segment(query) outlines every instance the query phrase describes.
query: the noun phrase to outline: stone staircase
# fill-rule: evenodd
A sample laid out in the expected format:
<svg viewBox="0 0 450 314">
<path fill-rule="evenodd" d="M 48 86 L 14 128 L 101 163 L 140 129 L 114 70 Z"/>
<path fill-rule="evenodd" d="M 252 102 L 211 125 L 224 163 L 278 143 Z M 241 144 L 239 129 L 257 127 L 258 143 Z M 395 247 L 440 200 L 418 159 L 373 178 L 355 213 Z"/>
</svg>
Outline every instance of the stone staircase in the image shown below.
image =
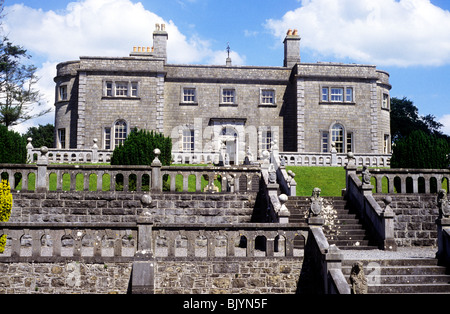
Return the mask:
<svg viewBox="0 0 450 314">
<path fill-rule="evenodd" d="M 342 263 L 342 270 L 350 286 L 350 275 L 352 266 L 358 261 L 363 262 L 364 272 L 368 281 L 368 294 L 450 294 L 450 274 L 445 267 L 438 265 L 438 261 L 434 257 L 434 250 L 428 246 L 427 255 L 415 254 L 421 248 L 399 248 L 400 252 L 390 252 L 378 250 L 376 246 L 372 245 L 368 235 L 356 215 L 347 205 L 345 200 L 341 197 L 324 197 L 324 206 L 325 224 L 323 229 L 330 245 L 334 244 L 344 252 L 344 259 Z M 296 223 L 305 222 L 310 205 L 309 197 L 289 197 L 286 205 L 291 213 L 290 222 Z M 302 248 L 304 244 L 300 240 L 293 243 L 296 248 Z"/>
<path fill-rule="evenodd" d="M 370 244 L 368 235 L 357 217 L 346 205 L 346 201 L 341 197 L 324 197 L 324 204 L 323 213 L 325 217 L 325 224 L 323 228 L 324 232 L 327 237 L 329 244 L 334 244 L 342 250 L 352 249 L 350 250 L 358 250 L 377 249 L 377 247 Z M 310 205 L 309 197 L 289 197 L 286 205 L 291 213 L 290 222 L 297 223 L 306 222 L 306 219 Z M 302 244 L 299 240 L 295 244 L 296 248 L 301 248 Z"/>
<path fill-rule="evenodd" d="M 403 259 L 384 259 L 362 260 L 364 271 L 368 284 L 368 294 L 437 294 L 450 293 L 450 274 L 446 273 L 446 268 L 442 266 L 437 266 L 437 259 L 431 258 L 407 258 Z M 342 264 L 342 271 L 350 286 L 350 275 L 352 266 L 357 260 L 344 260 Z"/>
</svg>

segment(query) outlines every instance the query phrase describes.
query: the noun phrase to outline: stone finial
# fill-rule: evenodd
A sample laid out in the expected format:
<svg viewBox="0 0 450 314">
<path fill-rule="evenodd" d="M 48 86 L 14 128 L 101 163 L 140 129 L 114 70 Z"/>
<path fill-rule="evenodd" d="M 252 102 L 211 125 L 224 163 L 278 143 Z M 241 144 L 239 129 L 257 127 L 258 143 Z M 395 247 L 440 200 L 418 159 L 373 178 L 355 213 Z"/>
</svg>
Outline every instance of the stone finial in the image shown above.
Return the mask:
<svg viewBox="0 0 450 314">
<path fill-rule="evenodd" d="M 311 202 L 310 209 L 310 216 L 316 217 L 321 215 L 322 210 L 323 206 L 323 199 L 324 198 L 320 197 L 321 189 L 319 188 L 314 188 L 313 191 L 312 195 L 310 199 L 310 204 Z"/>
<path fill-rule="evenodd" d="M 280 194 L 278 198 L 280 202 L 281 206 L 278 213 L 280 223 L 288 223 L 289 221 L 290 212 L 289 211 L 285 204 L 288 200 L 288 196 L 285 194 Z"/>
<path fill-rule="evenodd" d="M 348 162 L 348 164 L 346 165 L 350 166 L 354 166 L 356 165 L 355 160 L 354 153 L 352 152 L 348 152 L 347 156 Z"/>
<path fill-rule="evenodd" d="M 160 149 L 156 148 L 155 148 L 153 152 L 155 156 L 155 157 L 151 165 L 152 166 L 160 166 L 162 165 L 158 157 L 161 153 Z"/>
<path fill-rule="evenodd" d="M 383 203 L 384 201 L 385 205 L 384 213 L 393 213 L 393 211 L 390 205 L 392 202 L 392 198 L 391 196 L 387 196 L 383 198 Z"/>
<path fill-rule="evenodd" d="M 356 262 L 352 267 L 350 276 L 351 290 L 352 294 L 367 294 L 368 290 L 368 287 L 367 280 L 364 274 L 363 266 L 362 262 Z"/>
<path fill-rule="evenodd" d="M 32 139 L 33 138 L 29 137 L 28 136 L 27 141 L 28 142 L 26 148 L 28 149 L 32 149 L 34 148 L 32 144 Z"/>
<path fill-rule="evenodd" d="M 437 202 L 439 210 L 439 216 L 442 218 L 450 218 L 450 206 L 447 195 L 447 191 L 444 189 L 440 189 L 438 193 Z"/>
</svg>

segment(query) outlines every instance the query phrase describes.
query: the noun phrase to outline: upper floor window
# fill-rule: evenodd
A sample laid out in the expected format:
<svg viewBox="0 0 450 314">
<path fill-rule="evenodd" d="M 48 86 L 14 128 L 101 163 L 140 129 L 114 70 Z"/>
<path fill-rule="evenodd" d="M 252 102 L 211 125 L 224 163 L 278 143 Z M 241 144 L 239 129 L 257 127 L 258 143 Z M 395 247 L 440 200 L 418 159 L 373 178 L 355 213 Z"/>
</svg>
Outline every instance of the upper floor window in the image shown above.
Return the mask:
<svg viewBox="0 0 450 314">
<path fill-rule="evenodd" d="M 347 103 L 353 103 L 354 101 L 354 89 L 351 87 L 322 87 L 321 90 L 321 98 L 320 98 L 322 102 L 326 102 Z"/>
<path fill-rule="evenodd" d="M 389 95 L 387 94 L 383 94 L 382 104 L 382 108 L 387 109 L 389 109 Z"/>
<path fill-rule="evenodd" d="M 183 93 L 182 102 L 185 103 L 196 103 L 197 101 L 196 93 L 196 89 L 194 88 L 183 88 Z"/>
<path fill-rule="evenodd" d="M 69 100 L 68 99 L 68 89 L 67 85 L 61 85 L 59 88 L 59 101 Z"/>
<path fill-rule="evenodd" d="M 222 92 L 222 103 L 227 104 L 234 104 L 235 102 L 235 90 L 233 89 L 223 89 Z"/>
<path fill-rule="evenodd" d="M 264 105 L 274 105 L 275 103 L 275 91 L 273 90 L 262 90 L 261 93 L 261 104 Z"/>
<path fill-rule="evenodd" d="M 131 97 L 136 98 L 139 96 L 138 93 L 138 82 L 124 81 L 106 81 L 104 84 L 104 96 L 109 97 Z"/>
</svg>

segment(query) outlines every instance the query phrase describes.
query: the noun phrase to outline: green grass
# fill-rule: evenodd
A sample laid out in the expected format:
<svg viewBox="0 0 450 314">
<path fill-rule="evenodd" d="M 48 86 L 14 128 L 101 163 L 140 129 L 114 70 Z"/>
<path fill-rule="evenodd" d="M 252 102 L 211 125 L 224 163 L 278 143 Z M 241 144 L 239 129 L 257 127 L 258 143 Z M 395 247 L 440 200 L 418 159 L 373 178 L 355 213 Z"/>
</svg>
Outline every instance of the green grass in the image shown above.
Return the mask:
<svg viewBox="0 0 450 314">
<path fill-rule="evenodd" d="M 297 196 L 311 196 L 313 189 L 317 187 L 321 189 L 321 196 L 342 196 L 342 189 L 345 189 L 346 176 L 344 167 L 310 167 L 288 166 L 287 165 L 286 170 L 291 170 L 296 174 L 295 179 L 297 183 L 297 187 L 296 190 Z"/>
</svg>

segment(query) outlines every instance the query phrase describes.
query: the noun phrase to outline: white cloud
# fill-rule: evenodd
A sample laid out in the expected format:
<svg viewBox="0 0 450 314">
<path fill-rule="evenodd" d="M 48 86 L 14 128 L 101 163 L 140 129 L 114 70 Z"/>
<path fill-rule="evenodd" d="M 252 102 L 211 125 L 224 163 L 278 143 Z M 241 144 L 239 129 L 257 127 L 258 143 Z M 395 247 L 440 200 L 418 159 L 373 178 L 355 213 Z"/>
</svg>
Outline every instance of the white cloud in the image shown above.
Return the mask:
<svg viewBox="0 0 450 314">
<path fill-rule="evenodd" d="M 134 46 L 152 46 L 153 42 L 152 36 L 156 23 L 165 24 L 169 36 L 168 43 L 168 62 L 175 63 L 225 64 L 225 57 L 222 51 L 216 51 L 212 49 L 209 41 L 195 36 L 188 38 L 182 34 L 173 21 L 168 21 L 143 7 L 140 2 L 134 3 L 129 0 L 83 0 L 69 3 L 65 10 L 58 11 L 34 9 L 19 3 L 5 8 L 6 14 L 3 24 L 3 31 L 14 44 L 24 46 L 33 57 L 31 61 L 40 68 L 38 74 L 41 78 L 37 87 L 42 93 L 47 107 L 53 107 L 54 99 L 54 86 L 53 79 L 56 73 L 56 64 L 63 61 L 76 60 L 81 56 L 128 56 Z M 244 58 L 235 53 L 233 63 L 238 66 L 244 62 Z M 53 123 L 53 118 L 51 114 L 46 119 L 43 123 Z M 21 130 L 30 124 L 29 123 L 16 128 Z M 42 65 L 35 64 L 39 59 Z"/>
<path fill-rule="evenodd" d="M 450 136 L 450 114 L 447 114 L 438 119 L 438 123 L 439 122 L 444 125 L 443 126 L 441 130 L 444 133 Z"/>
<path fill-rule="evenodd" d="M 380 65 L 399 66 L 427 65 L 438 66 L 450 63 L 450 12 L 433 5 L 429 0 L 339 0 L 301 0 L 302 6 L 295 10 L 287 12 L 280 20 L 271 19 L 266 21 L 266 27 L 278 38 L 284 38 L 287 29 L 298 29 L 302 39 L 302 46 L 324 56 L 333 56 L 339 58 L 348 58 L 360 62 Z"/>
</svg>

